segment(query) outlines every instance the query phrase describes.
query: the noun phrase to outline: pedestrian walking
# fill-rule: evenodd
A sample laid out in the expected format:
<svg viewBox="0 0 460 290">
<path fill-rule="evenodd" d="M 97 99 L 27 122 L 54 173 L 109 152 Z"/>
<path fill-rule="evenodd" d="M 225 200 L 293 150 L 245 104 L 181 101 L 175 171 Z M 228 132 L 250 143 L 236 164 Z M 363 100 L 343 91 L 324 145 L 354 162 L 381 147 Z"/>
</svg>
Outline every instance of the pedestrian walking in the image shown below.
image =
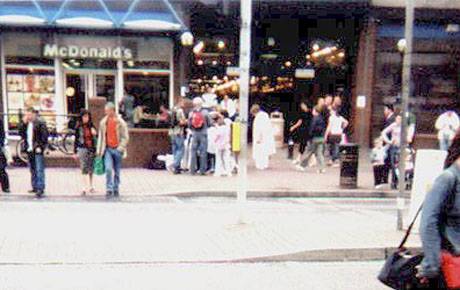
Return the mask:
<svg viewBox="0 0 460 290">
<path fill-rule="evenodd" d="M 310 136 L 309 132 L 310 124 L 312 119 L 312 115 L 308 106 L 306 102 L 300 102 L 300 115 L 298 119 L 294 125 L 290 129 L 291 133 L 297 132 L 297 140 L 299 144 L 299 150 L 298 157 L 292 162 L 295 164 L 300 164 L 301 156 L 304 154 L 310 140 Z"/>
<path fill-rule="evenodd" d="M 401 142 L 400 138 L 401 130 L 402 117 L 399 115 L 395 117 L 395 122 L 382 131 L 381 136 L 385 143 L 389 145 L 388 153 L 390 156 L 392 178 L 391 183 L 391 189 L 397 189 L 398 181 L 398 166 L 400 159 Z M 415 127 L 409 125 L 407 135 L 407 141 L 409 144 L 412 143 Z"/>
<path fill-rule="evenodd" d="M 106 174 L 106 197 L 119 197 L 120 174 L 122 162 L 122 159 L 127 157 L 127 148 L 129 141 L 129 136 L 128 127 L 124 120 L 116 113 L 114 104 L 110 102 L 105 105 L 105 117 L 101 120 L 99 128 L 97 150 L 97 156 L 104 157 L 104 162 Z"/>
<path fill-rule="evenodd" d="M 447 151 L 450 146 L 455 135 L 457 131 L 460 127 L 460 121 L 459 117 L 456 112 L 450 110 L 445 112 L 438 117 L 435 123 L 435 127 L 438 132 L 439 147 L 441 151 L 442 150 Z"/>
<path fill-rule="evenodd" d="M 342 141 L 344 133 L 345 128 L 348 126 L 349 122 L 335 110 L 331 110 L 328 124 L 325 135 L 325 142 L 329 144 L 329 149 L 331 160 L 330 162 L 332 166 L 337 167 L 339 166 L 339 147 Z"/>
<path fill-rule="evenodd" d="M 269 159 L 271 155 L 275 154 L 276 150 L 275 147 L 274 134 L 270 119 L 268 114 L 261 110 L 260 106 L 256 104 L 252 106 L 250 111 L 254 118 L 253 125 L 253 152 L 252 152 L 255 163 L 256 168 L 260 170 L 266 170 L 269 166 Z"/>
<path fill-rule="evenodd" d="M 33 193 L 38 197 L 42 197 L 44 195 L 45 187 L 45 164 L 44 155 L 48 142 L 48 130 L 45 122 L 38 115 L 38 111 L 32 108 L 28 108 L 25 113 L 22 126 L 20 128 L 20 135 L 25 144 L 23 150 L 27 152 L 31 177 L 32 189 L 28 192 Z"/>
<path fill-rule="evenodd" d="M 305 154 L 305 158 L 301 162 L 296 168 L 301 171 L 305 171 L 311 157 L 315 154 L 319 166 L 318 173 L 325 173 L 324 149 L 326 128 L 326 123 L 323 116 L 320 112 L 321 108 L 317 105 L 313 110 L 313 117 L 312 122 L 310 128 L 310 135 L 312 139 L 311 143 L 307 150 Z"/>
<path fill-rule="evenodd" d="M 230 126 L 227 125 L 225 121 L 224 116 L 220 115 L 217 120 L 217 123 L 215 136 L 216 156 L 216 160 L 215 171 L 214 176 L 220 177 L 221 176 L 231 176 L 233 171 L 231 156 L 230 133 Z"/>
<path fill-rule="evenodd" d="M 79 160 L 82 177 L 82 195 L 89 193 L 94 193 L 95 191 L 93 184 L 93 166 L 95 157 L 97 140 L 97 131 L 93 124 L 91 113 L 87 110 L 82 110 L 75 128 L 74 145 L 74 159 Z"/>
<path fill-rule="evenodd" d="M 180 100 L 177 104 L 177 106 L 173 108 L 171 115 L 171 127 L 169 131 L 172 147 L 172 152 L 174 160 L 173 165 L 173 174 L 181 174 L 181 165 L 184 154 L 185 148 L 185 129 L 187 124 L 187 120 L 185 116 L 184 109 L 184 101 Z"/>
<path fill-rule="evenodd" d="M 6 193 L 10 193 L 10 189 L 9 178 L 6 168 L 8 164 L 8 160 L 6 152 L 6 140 L 4 127 L 3 122 L 3 118 L 0 118 L 0 180 L 2 192 Z"/>
<path fill-rule="evenodd" d="M 442 289 L 453 288 L 457 289 L 460 285 L 458 277 L 460 270 L 459 266 L 460 244 L 460 194 L 459 190 L 460 172 L 460 134 L 457 134 L 452 141 L 452 145 L 449 149 L 445 164 L 445 170 L 436 180 L 431 189 L 426 196 L 423 207 L 420 230 L 424 257 L 418 275 L 423 283 L 430 287 L 426 289 Z M 449 261 L 457 260 L 456 267 L 454 263 L 450 264 L 452 268 L 448 270 Z M 452 283 L 455 279 L 458 285 L 446 285 L 445 281 Z"/>
<path fill-rule="evenodd" d="M 380 189 L 385 182 L 385 172 L 386 168 L 385 166 L 385 162 L 387 151 L 383 144 L 383 138 L 376 138 L 374 141 L 374 146 L 371 152 L 371 162 L 373 167 L 374 177 L 374 185 L 376 189 Z"/>
<path fill-rule="evenodd" d="M 396 115 L 395 114 L 394 107 L 392 104 L 388 104 L 384 106 L 384 120 L 383 125 L 381 129 L 381 131 L 385 130 L 388 127 L 395 122 Z M 385 163 L 385 167 L 383 179 L 385 184 L 389 184 L 389 179 L 391 168 L 392 168 L 391 163 L 391 156 L 389 151 L 391 144 L 385 144 L 388 151 L 386 155 Z M 389 134 L 387 137 L 390 138 Z"/>
<path fill-rule="evenodd" d="M 190 172 L 193 176 L 197 171 L 198 163 L 197 156 L 199 156 L 199 163 L 200 167 L 199 170 L 201 175 L 205 175 L 207 168 L 207 154 L 208 140 L 207 131 L 210 124 L 210 118 L 207 111 L 203 107 L 203 100 L 199 97 L 193 98 L 193 110 L 189 113 L 188 123 L 190 130 L 191 128 L 192 140 L 191 159 Z"/>
</svg>

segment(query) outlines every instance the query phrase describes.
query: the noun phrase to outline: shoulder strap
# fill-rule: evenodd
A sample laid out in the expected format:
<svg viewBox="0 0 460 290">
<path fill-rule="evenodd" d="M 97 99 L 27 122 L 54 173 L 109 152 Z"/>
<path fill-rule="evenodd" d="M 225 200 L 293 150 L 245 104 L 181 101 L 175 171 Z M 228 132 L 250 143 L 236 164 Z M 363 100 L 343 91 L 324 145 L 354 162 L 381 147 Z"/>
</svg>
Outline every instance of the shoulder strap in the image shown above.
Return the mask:
<svg viewBox="0 0 460 290">
<path fill-rule="evenodd" d="M 405 235 L 403 239 L 398 247 L 398 249 L 402 249 L 410 236 L 412 229 L 417 219 L 421 212 L 423 207 L 423 203 L 422 203 L 416 213 L 414 217 L 407 230 L 406 231 Z"/>
</svg>

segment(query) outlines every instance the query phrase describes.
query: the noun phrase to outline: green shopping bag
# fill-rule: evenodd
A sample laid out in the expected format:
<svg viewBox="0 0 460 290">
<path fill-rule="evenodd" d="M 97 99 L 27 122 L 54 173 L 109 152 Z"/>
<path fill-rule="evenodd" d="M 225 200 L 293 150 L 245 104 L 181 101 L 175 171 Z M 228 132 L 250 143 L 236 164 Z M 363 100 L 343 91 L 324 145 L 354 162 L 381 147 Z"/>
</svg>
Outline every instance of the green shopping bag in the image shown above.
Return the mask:
<svg viewBox="0 0 460 290">
<path fill-rule="evenodd" d="M 105 168 L 104 161 L 102 157 L 96 157 L 94 161 L 94 174 L 97 175 L 104 175 L 105 173 Z"/>
</svg>

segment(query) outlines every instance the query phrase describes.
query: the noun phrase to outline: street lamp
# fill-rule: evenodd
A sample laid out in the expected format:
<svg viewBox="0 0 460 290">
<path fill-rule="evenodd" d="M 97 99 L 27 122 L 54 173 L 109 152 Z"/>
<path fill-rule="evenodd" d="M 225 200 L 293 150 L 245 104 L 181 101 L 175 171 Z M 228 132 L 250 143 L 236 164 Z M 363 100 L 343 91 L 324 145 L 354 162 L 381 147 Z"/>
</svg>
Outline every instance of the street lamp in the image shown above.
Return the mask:
<svg viewBox="0 0 460 290">
<path fill-rule="evenodd" d="M 194 42 L 194 38 L 192 33 L 190 31 L 186 31 L 182 33 L 180 37 L 181 43 L 184 46 L 192 46 Z"/>
<path fill-rule="evenodd" d="M 397 46 L 398 51 L 402 54 L 405 52 L 407 46 L 407 42 L 406 39 L 403 38 L 398 41 Z"/>
</svg>

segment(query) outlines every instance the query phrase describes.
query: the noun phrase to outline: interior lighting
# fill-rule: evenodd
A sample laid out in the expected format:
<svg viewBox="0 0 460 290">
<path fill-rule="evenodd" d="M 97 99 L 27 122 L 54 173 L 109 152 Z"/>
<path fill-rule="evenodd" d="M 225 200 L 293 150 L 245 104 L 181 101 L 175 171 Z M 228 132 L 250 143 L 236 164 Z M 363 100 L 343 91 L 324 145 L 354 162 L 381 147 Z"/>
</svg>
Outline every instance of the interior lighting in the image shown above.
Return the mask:
<svg viewBox="0 0 460 290">
<path fill-rule="evenodd" d="M 313 50 L 316 51 L 318 51 L 320 48 L 318 44 L 316 42 L 313 46 Z"/>
<path fill-rule="evenodd" d="M 292 66 L 292 62 L 290 61 L 286 61 L 285 64 L 286 67 L 291 67 Z"/>
<path fill-rule="evenodd" d="M 221 41 L 218 41 L 217 45 L 220 50 L 223 50 L 226 46 L 225 42 L 223 40 L 219 40 Z"/>
<path fill-rule="evenodd" d="M 200 54 L 203 50 L 205 46 L 204 42 L 202 41 L 201 41 L 197 43 L 193 49 L 193 52 L 196 54 Z"/>
<path fill-rule="evenodd" d="M 218 62 L 215 60 L 213 62 L 212 60 L 212 65 L 215 66 L 216 66 Z"/>
<path fill-rule="evenodd" d="M 200 66 L 204 64 L 203 59 L 202 61 L 201 59 L 197 61 L 197 64 Z"/>
</svg>

